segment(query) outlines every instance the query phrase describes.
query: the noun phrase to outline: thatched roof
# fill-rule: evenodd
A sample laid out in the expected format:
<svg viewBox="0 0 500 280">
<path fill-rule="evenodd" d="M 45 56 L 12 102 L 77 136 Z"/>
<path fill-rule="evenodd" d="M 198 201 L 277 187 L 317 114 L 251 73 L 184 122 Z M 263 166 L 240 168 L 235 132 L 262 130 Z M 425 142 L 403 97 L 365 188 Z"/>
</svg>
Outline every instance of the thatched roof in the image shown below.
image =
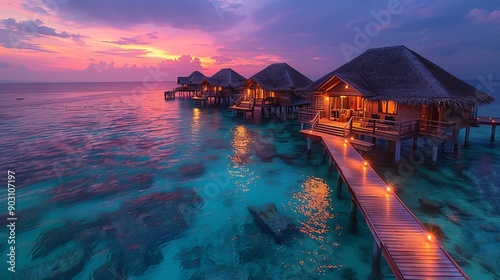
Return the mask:
<svg viewBox="0 0 500 280">
<path fill-rule="evenodd" d="M 381 100 L 393 100 L 399 103 L 414 105 L 426 105 L 442 103 L 446 105 L 462 107 L 469 107 L 477 105 L 483 105 L 491 103 L 494 99 L 487 94 L 478 90 L 445 70 L 404 46 L 395 46 L 368 50 L 356 58 L 321 78 L 305 89 L 307 92 L 324 91 L 327 84 L 331 84 L 336 79 L 345 82 L 362 94 L 366 99 L 374 101 Z"/>
<path fill-rule="evenodd" d="M 211 85 L 229 87 L 237 88 L 247 81 L 247 79 L 232 69 L 230 68 L 224 68 L 215 73 L 212 77 L 208 77 L 204 79 L 204 83 L 205 81 Z"/>
<path fill-rule="evenodd" d="M 192 73 L 187 77 L 178 77 L 177 82 L 179 84 L 200 84 L 204 81 L 202 80 L 206 77 L 203 74 L 198 71 L 195 71 Z"/>
<path fill-rule="evenodd" d="M 268 90 L 293 90 L 306 87 L 313 82 L 310 79 L 292 67 L 285 63 L 278 63 L 270 65 L 261 71 L 254 75 L 245 83 L 245 87 L 249 86 L 253 83 L 259 84 L 263 89 Z"/>
</svg>

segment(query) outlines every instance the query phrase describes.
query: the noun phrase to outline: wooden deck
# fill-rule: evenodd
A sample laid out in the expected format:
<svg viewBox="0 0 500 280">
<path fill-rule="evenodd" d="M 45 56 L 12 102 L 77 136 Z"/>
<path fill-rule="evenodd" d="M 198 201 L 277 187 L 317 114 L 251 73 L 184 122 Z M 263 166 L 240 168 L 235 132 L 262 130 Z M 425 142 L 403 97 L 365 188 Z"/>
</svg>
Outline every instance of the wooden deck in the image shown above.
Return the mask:
<svg viewBox="0 0 500 280">
<path fill-rule="evenodd" d="M 395 194 L 390 190 L 386 184 L 369 165 L 365 166 L 365 161 L 351 145 L 346 143 L 343 138 L 308 130 L 302 130 L 301 133 L 311 138 L 321 139 L 326 149 L 335 163 L 339 173 L 352 196 L 354 201 L 361 212 L 375 240 L 378 252 L 384 256 L 397 279 L 469 279 L 443 248 L 438 244 L 434 238 L 428 239 L 429 234 L 413 214 Z"/>
</svg>

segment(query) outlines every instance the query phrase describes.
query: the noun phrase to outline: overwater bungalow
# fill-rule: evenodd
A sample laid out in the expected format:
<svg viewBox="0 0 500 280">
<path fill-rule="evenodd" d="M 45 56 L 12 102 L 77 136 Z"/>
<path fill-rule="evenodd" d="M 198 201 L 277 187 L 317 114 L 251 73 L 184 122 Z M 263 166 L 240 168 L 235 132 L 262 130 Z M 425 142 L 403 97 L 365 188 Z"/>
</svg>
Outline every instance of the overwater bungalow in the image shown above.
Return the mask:
<svg viewBox="0 0 500 280">
<path fill-rule="evenodd" d="M 494 99 L 487 94 L 476 89 L 405 46 L 395 46 L 368 50 L 356 58 L 317 80 L 304 90 L 304 95 L 311 99 L 311 107 L 301 110 L 299 117 L 303 128 L 309 125 L 310 129 L 345 137 L 352 136 L 371 136 L 373 140 L 377 138 L 389 140 L 395 151 L 395 161 L 399 162 L 401 141 L 413 138 L 415 146 L 417 137 L 435 137 L 441 139 L 452 139 L 457 145 L 460 129 L 466 128 L 466 144 L 467 146 L 471 125 L 476 118 L 477 106 L 491 103 Z"/>
<path fill-rule="evenodd" d="M 175 89 L 175 91 L 180 92 L 182 92 L 190 94 L 195 94 L 202 91 L 202 83 L 205 78 L 207 77 L 198 71 L 194 71 L 187 77 L 178 77 L 177 80 L 177 84 L 181 86 Z"/>
<path fill-rule="evenodd" d="M 203 79 L 202 83 L 203 93 L 204 96 L 212 96 L 216 98 L 220 98 L 225 99 L 233 98 L 239 94 L 241 88 L 247 79 L 232 69 L 230 68 L 223 68 L 216 73 L 211 77 L 207 77 Z"/>
<path fill-rule="evenodd" d="M 298 107 L 306 105 L 310 103 L 310 98 L 304 98 L 296 92 L 300 89 L 306 87 L 312 83 L 310 79 L 286 63 L 276 63 L 268 66 L 248 79 L 241 89 L 241 96 L 231 108 L 238 111 L 238 108 L 248 108 L 253 111 L 253 106 L 261 107 L 266 114 L 273 108 L 280 108 L 280 111 L 291 112 L 294 107 Z"/>
</svg>

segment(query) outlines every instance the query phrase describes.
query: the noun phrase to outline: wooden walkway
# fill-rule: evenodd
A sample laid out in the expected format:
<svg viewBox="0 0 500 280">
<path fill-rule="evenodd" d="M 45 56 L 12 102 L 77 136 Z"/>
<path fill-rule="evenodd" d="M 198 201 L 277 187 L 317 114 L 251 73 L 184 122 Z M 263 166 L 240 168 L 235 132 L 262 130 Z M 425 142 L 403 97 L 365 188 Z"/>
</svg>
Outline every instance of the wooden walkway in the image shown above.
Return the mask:
<svg viewBox="0 0 500 280">
<path fill-rule="evenodd" d="M 341 137 L 326 134 L 308 130 L 302 130 L 301 132 L 311 138 L 321 139 L 326 149 L 335 163 L 339 173 L 352 196 L 355 210 L 357 205 L 375 239 L 374 250 L 374 260 L 380 262 L 380 254 L 383 254 L 394 274 L 399 279 L 469 279 L 447 252 L 442 248 L 398 197 L 390 190 L 386 184 L 369 165 L 365 166 L 365 162 L 357 151 Z"/>
</svg>

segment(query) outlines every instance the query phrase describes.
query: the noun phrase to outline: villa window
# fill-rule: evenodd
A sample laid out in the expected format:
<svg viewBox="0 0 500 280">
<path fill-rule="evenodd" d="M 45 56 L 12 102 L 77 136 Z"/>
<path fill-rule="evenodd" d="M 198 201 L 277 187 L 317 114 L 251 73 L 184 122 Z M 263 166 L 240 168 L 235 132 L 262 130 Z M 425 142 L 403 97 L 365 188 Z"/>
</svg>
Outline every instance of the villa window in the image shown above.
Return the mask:
<svg viewBox="0 0 500 280">
<path fill-rule="evenodd" d="M 398 107 L 396 102 L 389 100 L 391 101 L 380 101 L 379 104 L 379 112 L 386 114 L 396 115 Z"/>
</svg>

